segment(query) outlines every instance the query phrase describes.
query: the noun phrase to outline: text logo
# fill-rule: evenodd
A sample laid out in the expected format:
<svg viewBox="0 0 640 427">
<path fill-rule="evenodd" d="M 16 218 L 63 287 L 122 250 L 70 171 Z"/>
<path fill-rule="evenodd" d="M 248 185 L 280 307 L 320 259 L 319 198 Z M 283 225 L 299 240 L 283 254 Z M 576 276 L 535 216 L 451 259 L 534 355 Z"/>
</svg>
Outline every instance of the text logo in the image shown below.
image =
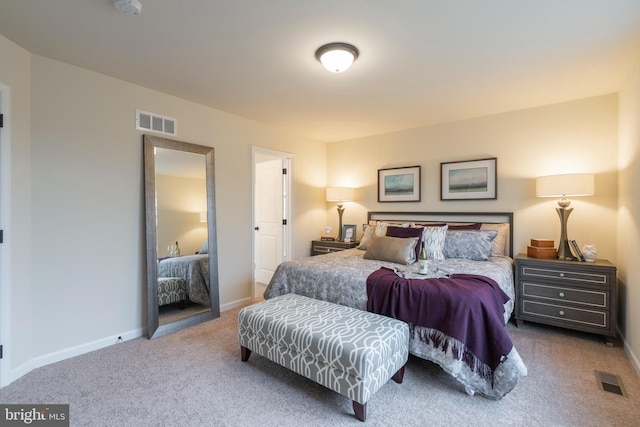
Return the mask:
<svg viewBox="0 0 640 427">
<path fill-rule="evenodd" d="M 49 427 L 69 427 L 69 404 L 63 404 L 37 405 L 25 404 L 0 404 L 0 426 L 26 426 Z"/>
</svg>

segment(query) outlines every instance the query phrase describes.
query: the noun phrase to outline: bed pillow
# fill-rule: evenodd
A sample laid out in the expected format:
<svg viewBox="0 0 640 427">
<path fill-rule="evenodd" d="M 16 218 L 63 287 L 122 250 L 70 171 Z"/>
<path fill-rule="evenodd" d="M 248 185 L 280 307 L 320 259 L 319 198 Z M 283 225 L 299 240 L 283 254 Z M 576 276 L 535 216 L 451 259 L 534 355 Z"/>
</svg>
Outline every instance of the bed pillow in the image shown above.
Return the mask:
<svg viewBox="0 0 640 427">
<path fill-rule="evenodd" d="M 362 258 L 383 261 L 387 261 L 407 265 L 411 264 L 415 262 L 415 247 L 419 238 L 401 238 L 385 236 L 374 236 Z"/>
<path fill-rule="evenodd" d="M 208 240 L 205 240 L 202 245 L 199 251 L 198 250 L 198 254 L 207 254 L 208 252 Z"/>
<path fill-rule="evenodd" d="M 445 259 L 444 252 L 444 246 L 448 228 L 446 224 L 442 226 L 428 226 L 422 227 L 422 240 L 424 243 L 427 254 L 428 260 L 440 261 Z"/>
<path fill-rule="evenodd" d="M 492 256 L 503 256 L 508 254 L 506 253 L 507 247 L 507 242 L 509 242 L 509 232 L 510 232 L 508 223 L 483 223 L 481 229 L 482 230 L 494 230 L 498 232 L 498 234 L 492 243 L 493 243 L 493 249 Z M 513 253 L 508 255 L 513 256 Z"/>
<path fill-rule="evenodd" d="M 495 230 L 478 231 L 468 230 L 455 230 L 447 232 L 444 248 L 444 254 L 446 258 L 461 258 L 482 261 L 486 261 L 491 257 L 493 249 L 493 242 L 498 234 Z"/>
<path fill-rule="evenodd" d="M 364 227 L 364 232 L 357 247 L 358 249 L 365 250 L 367 249 L 369 244 L 371 240 L 375 234 L 376 230 L 376 226 L 365 224 Z"/>
<path fill-rule="evenodd" d="M 482 223 L 471 223 L 469 224 L 448 224 L 448 229 L 451 230 L 480 230 L 482 225 Z"/>
<path fill-rule="evenodd" d="M 367 249 L 373 235 L 380 236 L 386 236 L 386 231 L 388 226 L 392 226 L 406 228 L 411 225 L 408 223 L 390 223 L 381 221 L 377 221 L 375 225 L 369 224 L 365 225 L 364 233 L 357 248 L 363 250 Z"/>
<path fill-rule="evenodd" d="M 463 224 L 457 223 L 426 223 L 424 224 L 415 224 L 415 226 L 420 227 L 424 227 L 428 226 L 435 227 L 440 227 L 446 225 L 448 226 L 448 230 L 481 230 L 482 223 L 468 223 Z"/>
<path fill-rule="evenodd" d="M 392 237 L 405 238 L 409 238 L 416 237 L 418 238 L 415 249 L 415 258 L 417 261 L 421 246 L 421 242 L 423 231 L 418 228 L 406 227 L 388 226 L 386 232 L 386 236 Z"/>
<path fill-rule="evenodd" d="M 376 230 L 375 234 L 378 236 L 385 236 L 387 227 L 391 226 L 398 227 L 407 228 L 411 226 L 411 224 L 409 223 L 392 223 L 380 221 L 379 220 L 376 224 Z"/>
</svg>

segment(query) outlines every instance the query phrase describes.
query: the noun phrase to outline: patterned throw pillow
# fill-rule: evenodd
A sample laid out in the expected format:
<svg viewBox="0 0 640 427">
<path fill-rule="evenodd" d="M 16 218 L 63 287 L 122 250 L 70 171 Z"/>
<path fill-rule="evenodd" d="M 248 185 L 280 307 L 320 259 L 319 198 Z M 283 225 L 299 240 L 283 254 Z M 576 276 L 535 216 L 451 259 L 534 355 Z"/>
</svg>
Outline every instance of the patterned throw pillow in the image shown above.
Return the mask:
<svg viewBox="0 0 640 427">
<path fill-rule="evenodd" d="M 446 258 L 461 258 L 473 260 L 484 261 L 488 260 L 492 254 L 493 247 L 492 243 L 498 234 L 498 231 L 493 230 L 481 231 L 455 230 L 447 232 L 444 248 L 444 254 Z"/>
<path fill-rule="evenodd" d="M 362 237 L 357 248 L 362 250 L 366 250 L 371 240 L 375 234 L 376 230 L 376 226 L 365 224 L 364 228 L 364 232 Z"/>
<path fill-rule="evenodd" d="M 509 234 L 510 232 L 508 223 L 483 223 L 481 229 L 482 230 L 496 230 L 498 234 L 492 243 L 493 247 L 492 256 L 500 256 L 507 255 L 506 251 L 507 246 L 507 242 L 509 242 Z M 508 255 L 513 256 L 513 254 L 508 254 Z"/>
<path fill-rule="evenodd" d="M 433 227 L 423 227 L 422 240 L 424 243 L 428 258 L 435 261 L 440 261 L 445 259 L 444 250 L 444 246 L 447 234 L 448 226 L 444 225 L 445 226 Z"/>
</svg>

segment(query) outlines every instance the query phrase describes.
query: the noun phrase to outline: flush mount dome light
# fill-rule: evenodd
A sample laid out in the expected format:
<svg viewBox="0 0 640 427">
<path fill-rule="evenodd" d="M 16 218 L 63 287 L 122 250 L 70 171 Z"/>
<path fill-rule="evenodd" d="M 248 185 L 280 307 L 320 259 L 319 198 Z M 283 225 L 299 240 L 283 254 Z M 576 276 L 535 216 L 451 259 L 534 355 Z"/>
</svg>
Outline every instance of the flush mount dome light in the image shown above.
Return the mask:
<svg viewBox="0 0 640 427">
<path fill-rule="evenodd" d="M 354 61 L 358 58 L 359 52 L 355 46 L 345 43 L 337 42 L 324 45 L 318 48 L 315 54 L 316 59 L 329 71 L 335 73 L 339 73 L 344 71 L 349 68 Z"/>
<path fill-rule="evenodd" d="M 124 14 L 136 16 L 141 14 L 142 8 L 141 2 L 138 0 L 115 0 L 114 5 L 117 10 Z"/>
</svg>

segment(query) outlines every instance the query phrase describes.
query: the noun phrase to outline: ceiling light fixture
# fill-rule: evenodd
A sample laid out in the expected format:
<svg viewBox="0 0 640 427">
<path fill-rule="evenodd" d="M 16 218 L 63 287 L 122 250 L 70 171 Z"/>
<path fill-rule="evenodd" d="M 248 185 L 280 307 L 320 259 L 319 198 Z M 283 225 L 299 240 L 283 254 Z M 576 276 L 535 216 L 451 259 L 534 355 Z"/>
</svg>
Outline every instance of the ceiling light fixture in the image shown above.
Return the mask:
<svg viewBox="0 0 640 427">
<path fill-rule="evenodd" d="M 345 43 L 339 42 L 334 43 L 329 43 L 318 48 L 315 54 L 316 59 L 329 71 L 335 73 L 339 73 L 344 71 L 349 68 L 354 61 L 359 57 L 359 51 L 355 46 Z"/>
<path fill-rule="evenodd" d="M 141 14 L 142 8 L 142 3 L 138 0 L 115 0 L 114 5 L 117 10 L 124 14 L 128 15 L 137 16 Z"/>
</svg>

